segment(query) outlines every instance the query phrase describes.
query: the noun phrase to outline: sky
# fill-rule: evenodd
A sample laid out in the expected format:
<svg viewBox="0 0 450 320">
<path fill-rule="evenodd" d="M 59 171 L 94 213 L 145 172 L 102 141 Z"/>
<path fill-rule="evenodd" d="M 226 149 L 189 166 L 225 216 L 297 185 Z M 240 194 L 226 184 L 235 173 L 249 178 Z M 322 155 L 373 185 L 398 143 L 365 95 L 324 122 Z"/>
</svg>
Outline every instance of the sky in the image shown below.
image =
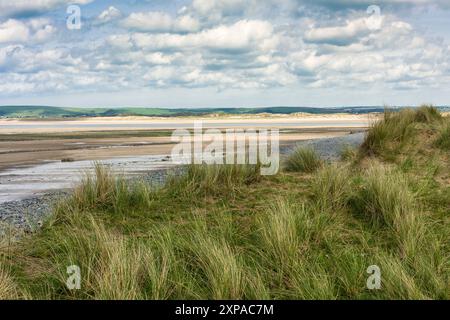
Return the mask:
<svg viewBox="0 0 450 320">
<path fill-rule="evenodd" d="M 423 104 L 450 105 L 450 0 L 180 0 L 77 0 L 0 0 L 0 105 L 43 105 L 73 107 L 115 107 L 130 106 L 153 107 L 236 107 L 303 106 L 329 107 L 338 106 L 413 106 Z"/>
</svg>

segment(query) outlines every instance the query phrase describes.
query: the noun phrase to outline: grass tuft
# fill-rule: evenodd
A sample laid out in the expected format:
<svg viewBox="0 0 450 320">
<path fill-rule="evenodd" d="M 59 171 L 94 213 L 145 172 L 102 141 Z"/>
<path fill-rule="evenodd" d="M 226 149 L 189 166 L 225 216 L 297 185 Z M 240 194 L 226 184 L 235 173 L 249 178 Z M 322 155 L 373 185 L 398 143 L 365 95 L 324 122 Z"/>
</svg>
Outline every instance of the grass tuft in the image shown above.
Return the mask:
<svg viewBox="0 0 450 320">
<path fill-rule="evenodd" d="M 381 165 L 371 165 L 365 173 L 363 184 L 357 196 L 360 203 L 359 210 L 370 223 L 375 230 L 381 230 L 387 228 L 402 255 L 407 256 L 414 255 L 417 251 L 418 246 L 422 240 L 425 227 L 420 210 L 415 200 L 416 194 L 411 191 L 407 177 L 399 171 L 394 170 Z"/>
<path fill-rule="evenodd" d="M 245 292 L 245 273 L 242 260 L 224 239 L 215 239 L 205 234 L 197 233 L 190 244 L 190 250 L 192 250 L 193 264 L 198 267 L 200 274 L 204 276 L 203 281 L 203 286 L 207 288 L 206 297 L 217 300 L 243 299 Z"/>
<path fill-rule="evenodd" d="M 259 219 L 260 239 L 264 252 L 268 261 L 272 261 L 272 267 L 278 269 L 281 277 L 283 276 L 283 272 L 288 272 L 295 261 L 299 258 L 300 244 L 298 236 L 297 221 L 298 213 L 296 208 L 288 202 L 278 199 L 277 202 L 270 207 L 266 214 Z"/>
<path fill-rule="evenodd" d="M 416 112 L 415 119 L 416 122 L 427 123 L 429 124 L 438 122 L 442 120 L 443 118 L 440 112 L 436 107 L 429 105 L 424 105 L 420 107 L 419 107 Z"/>
<path fill-rule="evenodd" d="M 429 106 L 423 106 L 417 109 L 403 109 L 398 112 L 394 112 L 386 109 L 382 120 L 374 123 L 369 130 L 361 147 L 362 155 L 374 156 L 378 156 L 385 160 L 394 160 L 402 150 L 405 145 L 410 144 L 416 135 L 419 124 L 426 125 L 435 125 L 441 123 L 442 116 L 436 107 Z"/>
<path fill-rule="evenodd" d="M 450 123 L 447 123 L 440 128 L 439 134 L 435 142 L 435 146 L 436 146 L 441 149 L 446 151 L 450 150 Z"/>
<path fill-rule="evenodd" d="M 369 130 L 361 147 L 363 154 L 371 156 L 379 156 L 390 161 L 399 152 L 401 148 L 406 142 L 410 141 L 414 134 L 414 127 L 416 115 L 415 111 L 408 109 L 404 109 L 399 112 L 395 113 L 389 110 L 385 110 L 384 117 L 381 121 L 374 123 Z"/>
<path fill-rule="evenodd" d="M 151 207 L 154 200 L 154 194 L 151 186 L 141 181 L 130 182 L 123 177 L 114 175 L 107 167 L 99 163 L 95 163 L 93 174 L 86 173 L 80 185 L 76 188 L 71 196 L 66 200 L 59 203 L 56 212 L 56 216 L 63 219 L 67 218 L 69 213 L 76 213 L 89 211 L 112 212 L 116 214 L 124 214 L 136 211 L 146 210 Z"/>
<path fill-rule="evenodd" d="M 8 272 L 7 268 L 0 263 L 0 300 L 15 300 L 20 298 L 20 297 L 16 283 L 9 272 Z"/>
<path fill-rule="evenodd" d="M 243 187 L 259 181 L 261 178 L 259 165 L 208 165 L 189 165 L 184 175 L 180 177 L 174 177 L 169 180 L 167 187 L 172 194 L 182 194 L 190 197 L 194 195 L 232 195 L 238 192 Z"/>
<path fill-rule="evenodd" d="M 288 157 L 285 161 L 285 167 L 286 171 L 291 172 L 300 172 L 311 173 L 315 171 L 322 166 L 322 161 L 313 148 L 309 147 L 300 147 L 293 151 Z"/>
<path fill-rule="evenodd" d="M 363 187 L 360 191 L 359 196 L 364 205 L 364 212 L 369 216 L 371 221 L 376 225 L 386 225 L 394 228 L 397 223 L 406 220 L 406 217 L 415 211 L 414 202 L 414 195 L 409 189 L 408 183 L 404 175 L 382 165 L 373 165 L 365 172 Z"/>
<path fill-rule="evenodd" d="M 349 178 L 351 175 L 348 167 L 344 165 L 340 167 L 334 164 L 332 165 L 327 165 L 317 172 L 314 176 L 311 183 L 311 189 L 313 196 L 313 200 L 316 205 L 324 210 L 328 210 L 333 211 L 343 209 L 346 205 L 351 193 L 351 181 Z"/>
<path fill-rule="evenodd" d="M 358 150 L 355 148 L 349 145 L 344 145 L 341 151 L 340 152 L 340 158 L 342 161 L 351 162 L 357 160 L 358 156 Z"/>
</svg>

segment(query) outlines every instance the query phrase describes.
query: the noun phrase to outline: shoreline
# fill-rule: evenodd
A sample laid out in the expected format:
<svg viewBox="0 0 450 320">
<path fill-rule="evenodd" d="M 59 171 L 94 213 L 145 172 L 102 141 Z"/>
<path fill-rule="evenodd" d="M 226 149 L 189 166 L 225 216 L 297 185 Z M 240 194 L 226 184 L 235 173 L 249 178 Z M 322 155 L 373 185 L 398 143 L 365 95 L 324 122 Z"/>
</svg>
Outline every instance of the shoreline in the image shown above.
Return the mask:
<svg viewBox="0 0 450 320">
<path fill-rule="evenodd" d="M 1 227 L 7 225 L 14 229 L 30 232 L 41 226 L 43 221 L 51 215 L 51 210 L 53 206 L 61 197 L 69 195 L 71 189 L 52 192 L 48 192 L 38 196 L 20 200 L 0 203 L 0 234 L 6 230 Z M 280 148 L 280 154 L 283 158 L 298 146 L 308 146 L 313 147 L 322 158 L 328 161 L 334 161 L 339 158 L 340 152 L 345 145 L 356 147 L 360 145 L 364 138 L 364 133 L 361 132 L 337 137 L 298 141 L 289 145 L 285 145 Z M 151 183 L 162 184 L 172 172 L 179 173 L 181 166 L 149 171 L 139 176 L 130 177 L 131 180 L 143 180 Z"/>
<path fill-rule="evenodd" d="M 46 192 L 42 194 L 23 199 L 0 203 L 0 236 L 8 230 L 23 232 L 28 233 L 33 232 L 42 226 L 43 222 L 51 216 L 54 206 L 64 197 L 70 196 L 73 188 L 63 189 L 64 190 Z M 165 182 L 169 175 L 176 174 L 180 169 L 176 167 L 171 168 L 160 169 L 147 172 L 141 175 L 127 178 L 131 181 L 144 181 L 153 185 L 159 185 Z"/>
<path fill-rule="evenodd" d="M 12 135 L 0 140 L 0 173 L 10 169 L 27 167 L 51 161 L 56 162 L 66 159 L 73 161 L 92 160 L 90 161 L 103 160 L 127 156 L 160 155 L 165 155 L 169 154 L 174 145 L 170 136 L 153 136 L 146 131 L 142 132 L 137 131 L 131 132 L 127 131 L 122 137 L 118 131 L 114 137 L 109 138 L 107 134 L 98 137 L 90 136 L 83 136 L 84 133 L 71 133 L 66 137 L 62 132 L 56 136 L 40 136 L 35 140 L 36 134 L 27 135 L 22 139 L 20 135 Z M 347 127 L 343 128 L 327 128 L 280 130 L 280 145 L 287 144 L 299 141 L 342 136 L 354 132 L 364 131 L 366 128 L 358 128 Z"/>
<path fill-rule="evenodd" d="M 288 154 L 296 145 L 311 145 L 327 160 L 338 154 L 342 142 L 357 137 L 357 141 L 362 140 L 361 133 L 367 130 L 371 122 L 378 120 L 378 115 L 370 114 L 357 115 L 349 114 L 298 114 L 294 115 L 253 115 L 162 118 L 163 117 L 126 117 L 86 118 L 65 120 L 34 119 L 0 119 L 0 183 L 5 191 L 3 195 L 5 200 L 10 196 L 19 196 L 32 190 L 36 190 L 36 195 L 19 200 L 0 203 L 0 222 L 8 221 L 20 228 L 33 229 L 27 225 L 37 226 L 50 209 L 52 203 L 69 192 L 73 188 L 45 191 L 46 183 L 55 183 L 65 174 L 66 179 L 73 178 L 74 173 L 60 170 L 75 167 L 79 163 L 101 161 L 121 163 L 126 166 L 130 179 L 138 179 L 142 177 L 149 181 L 155 180 L 162 181 L 167 172 L 175 168 L 163 165 L 164 169 L 154 166 L 152 170 L 137 169 L 143 163 L 141 158 L 169 155 L 174 144 L 171 140 L 171 133 L 176 129 L 193 127 L 194 121 L 203 121 L 203 129 L 215 128 L 245 129 L 250 128 L 276 128 L 280 130 L 280 155 Z M 44 165 L 53 174 L 58 176 L 55 182 L 50 176 L 40 181 L 41 171 L 28 170 Z M 65 158 L 74 165 L 62 165 Z M 33 184 L 38 183 L 45 185 L 34 189 Z"/>
</svg>

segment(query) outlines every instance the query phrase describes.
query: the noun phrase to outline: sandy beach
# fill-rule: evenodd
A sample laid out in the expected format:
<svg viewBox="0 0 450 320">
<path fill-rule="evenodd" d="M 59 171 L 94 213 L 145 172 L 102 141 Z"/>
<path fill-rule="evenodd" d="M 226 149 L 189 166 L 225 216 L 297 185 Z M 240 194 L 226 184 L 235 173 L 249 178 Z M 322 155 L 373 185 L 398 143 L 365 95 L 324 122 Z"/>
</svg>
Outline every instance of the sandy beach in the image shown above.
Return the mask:
<svg viewBox="0 0 450 320">
<path fill-rule="evenodd" d="M 202 122 L 203 128 L 266 128 L 270 127 L 279 128 L 347 128 L 352 127 L 356 128 L 367 127 L 371 121 L 375 121 L 379 115 L 356 115 L 344 114 L 322 115 L 310 115 L 300 114 L 298 115 L 282 115 L 260 116 L 229 116 L 217 118 L 211 117 L 162 118 L 154 117 L 127 117 L 68 119 L 62 120 L 34 120 L 12 119 L 0 119 L 0 134 L 39 133 L 103 131 L 132 130 L 169 130 L 181 128 L 192 128 L 195 122 Z"/>
<path fill-rule="evenodd" d="M 377 115 L 351 115 L 347 114 L 329 115 L 288 115 L 224 116 L 217 119 L 210 117 L 194 118 L 190 117 L 180 118 L 132 117 L 94 118 L 55 120 L 44 120 L 0 119 L 0 171 L 7 168 L 37 164 L 48 161 L 60 161 L 67 158 L 75 161 L 84 160 L 101 160 L 124 156 L 161 155 L 168 155 L 173 145 L 170 135 L 174 129 L 187 128 L 192 128 L 195 122 L 201 122 L 203 128 L 276 128 L 281 129 L 280 141 L 281 145 L 297 141 L 340 136 L 345 135 L 353 131 L 363 130 L 368 127 L 370 122 L 376 119 Z"/>
<path fill-rule="evenodd" d="M 127 175 L 140 174 L 150 171 L 170 167 L 170 155 L 175 143 L 171 136 L 175 129 L 193 128 L 195 122 L 200 120 L 204 129 L 256 129 L 280 129 L 280 149 L 286 150 L 301 141 L 342 137 L 367 129 L 370 119 L 368 115 L 299 115 L 295 116 L 275 116 L 271 117 L 261 116 L 229 116 L 218 119 L 204 118 L 158 118 L 136 117 L 110 118 L 94 118 L 59 120 L 38 120 L 0 119 L 0 184 L 3 190 L 0 194 L 0 201 L 14 200 L 44 194 L 47 190 L 66 189 L 80 180 L 80 172 L 91 167 L 94 160 L 108 163 L 117 170 L 125 171 Z M 237 135 L 236 140 L 243 140 L 246 135 Z M 205 141 L 204 146 L 209 143 Z"/>
</svg>

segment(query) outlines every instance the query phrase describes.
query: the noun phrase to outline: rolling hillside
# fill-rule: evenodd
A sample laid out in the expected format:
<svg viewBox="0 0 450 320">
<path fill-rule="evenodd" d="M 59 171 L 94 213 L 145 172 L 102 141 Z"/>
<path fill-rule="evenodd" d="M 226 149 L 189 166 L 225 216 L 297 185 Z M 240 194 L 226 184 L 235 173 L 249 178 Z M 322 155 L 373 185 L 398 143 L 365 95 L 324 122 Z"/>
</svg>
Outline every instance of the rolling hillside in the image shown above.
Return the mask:
<svg viewBox="0 0 450 320">
<path fill-rule="evenodd" d="M 83 117 L 96 117 L 133 116 L 156 116 L 165 117 L 188 116 L 195 116 L 213 114 L 227 114 L 244 115 L 265 113 L 272 114 L 290 114 L 299 113 L 322 114 L 351 113 L 349 114 L 362 114 L 378 112 L 383 112 L 384 108 L 380 106 L 364 107 L 366 106 L 354 107 L 320 108 L 308 107 L 287 107 L 279 106 L 275 107 L 253 108 L 182 108 L 173 109 L 136 107 L 130 108 L 65 108 L 45 106 L 0 106 L 0 117 L 7 118 L 60 118 Z M 442 111 L 450 111 L 450 107 L 438 107 Z M 399 108 L 395 107 L 394 110 Z"/>
<path fill-rule="evenodd" d="M 245 108 L 206 108 L 184 109 L 145 108 L 64 108 L 44 106 L 0 106 L 0 117 L 9 118 L 58 118 L 81 117 L 121 116 L 161 116 L 165 117 L 184 116 L 206 115 L 211 114 L 256 114 L 260 113 L 281 114 L 290 114 L 302 112 L 315 114 L 322 113 L 352 113 L 356 114 L 372 112 L 380 112 L 384 109 L 381 107 L 353 107 L 331 108 L 290 107 Z"/>
</svg>

